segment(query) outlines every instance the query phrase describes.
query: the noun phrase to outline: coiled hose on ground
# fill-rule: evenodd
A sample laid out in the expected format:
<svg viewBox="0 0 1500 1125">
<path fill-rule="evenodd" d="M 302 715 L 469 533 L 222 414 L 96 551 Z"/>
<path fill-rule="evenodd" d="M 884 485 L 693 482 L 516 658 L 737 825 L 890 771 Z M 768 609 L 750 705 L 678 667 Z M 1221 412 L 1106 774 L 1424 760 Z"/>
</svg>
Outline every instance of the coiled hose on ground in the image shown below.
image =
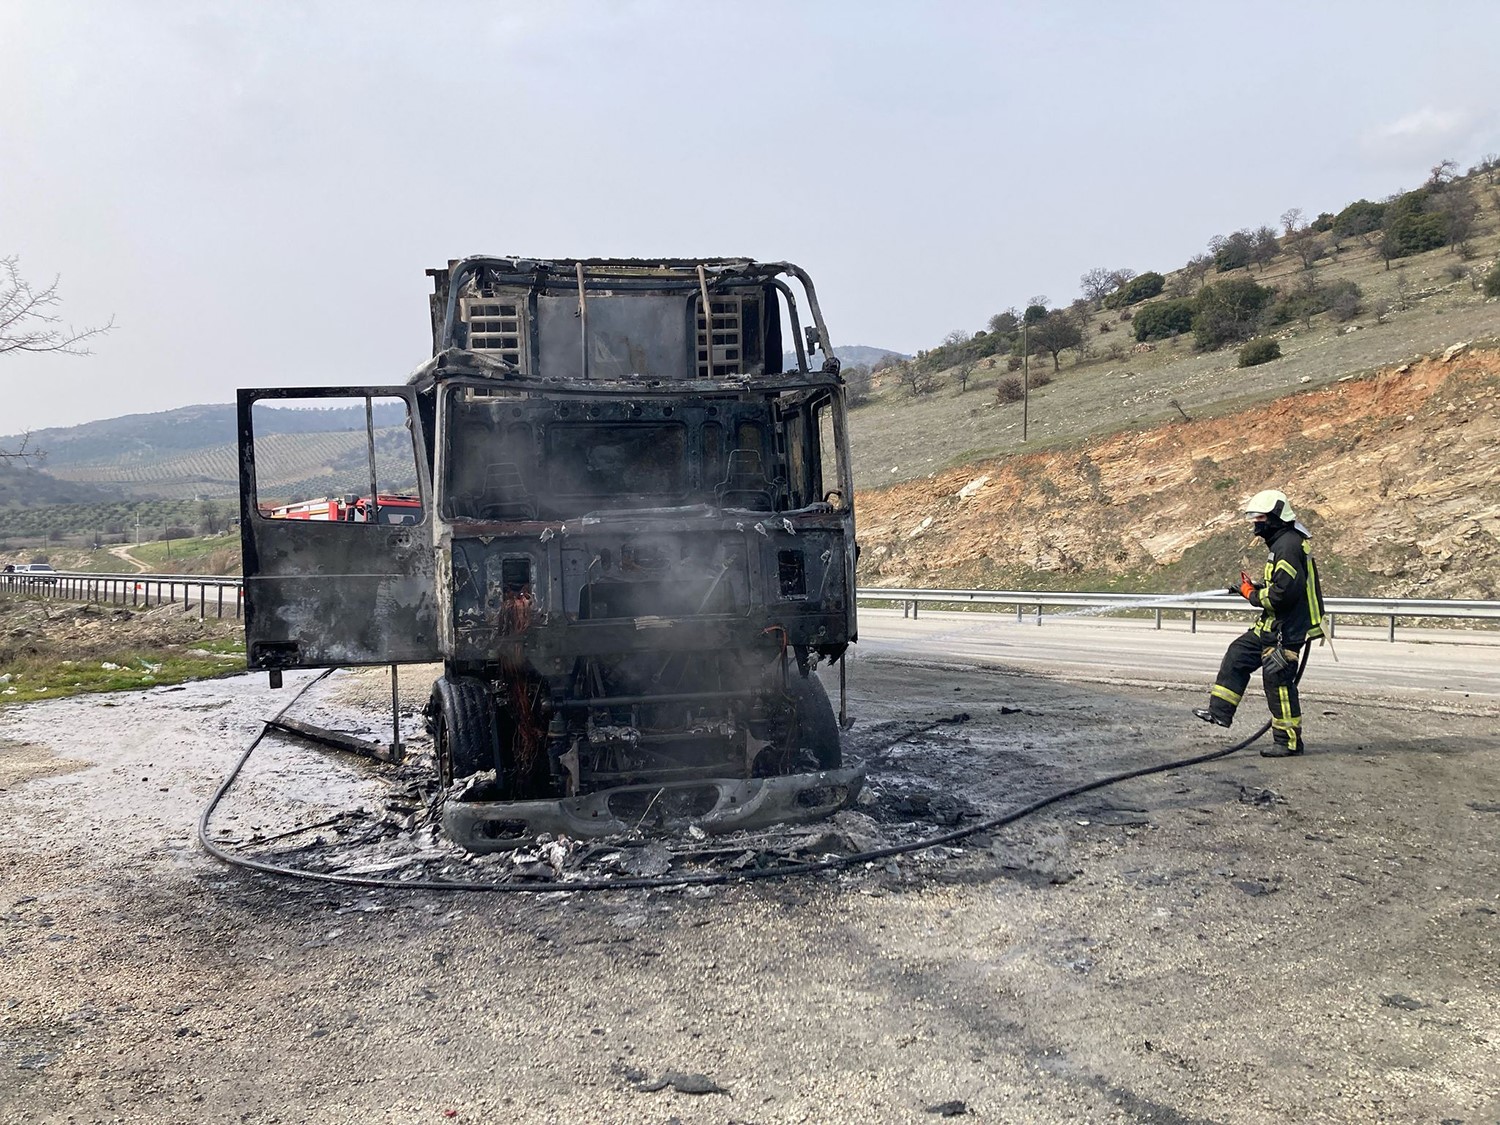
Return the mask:
<svg viewBox="0 0 1500 1125">
<path fill-rule="evenodd" d="M 909 854 L 1008 826 L 1063 801 L 1132 779 L 1220 760 L 1253 744 L 1271 728 L 1269 719 L 1249 736 L 1225 748 L 1209 753 L 1113 774 L 1057 791 L 1012 811 L 923 839 L 851 854 L 766 868 L 647 877 L 619 877 L 536 884 L 491 882 L 471 880 L 407 880 L 311 871 L 256 859 L 224 849 L 208 837 L 211 816 L 275 721 L 285 715 L 309 689 L 335 671 L 329 668 L 303 686 L 275 718 L 265 723 L 217 790 L 198 820 L 198 841 L 209 854 L 228 864 L 277 876 L 350 886 L 390 889 L 523 893 L 589 892 L 717 885 L 822 873 Z M 1304 647 L 1295 679 L 1300 684 L 1312 646 L 1310 640 Z"/>
</svg>

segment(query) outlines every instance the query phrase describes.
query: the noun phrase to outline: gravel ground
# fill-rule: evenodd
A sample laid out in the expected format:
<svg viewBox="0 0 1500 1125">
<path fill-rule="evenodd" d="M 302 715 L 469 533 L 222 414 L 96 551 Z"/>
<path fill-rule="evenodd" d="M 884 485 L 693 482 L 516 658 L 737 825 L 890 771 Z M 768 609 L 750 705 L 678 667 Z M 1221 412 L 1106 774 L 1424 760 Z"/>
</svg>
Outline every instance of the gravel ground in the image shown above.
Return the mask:
<svg viewBox="0 0 1500 1125">
<path fill-rule="evenodd" d="M 1500 894 L 1500 742 L 1492 709 L 1389 710 L 1374 696 L 1317 709 L 1317 753 L 1289 763 L 1246 754 L 1101 790 L 965 846 L 807 880 L 641 893 L 490 895 L 359 889 L 275 880 L 217 864 L 193 840 L 197 815 L 265 717 L 291 697 L 247 676 L 147 694 L 62 700 L 0 711 L 0 1119 L 9 1122 L 888 1122 L 937 1120 L 942 1110 L 994 1121 L 1500 1121 Z M 870 795 L 859 811 L 880 833 L 959 822 L 1105 772 L 1197 754 L 1225 740 L 1183 716 L 1202 690 L 1073 682 L 1061 677 L 867 657 L 855 669 L 850 754 L 870 761 Z M 214 825 L 228 838 L 275 834 L 349 807 L 376 807 L 407 774 L 268 739 Z M 303 715 L 383 734 L 387 680 L 341 673 L 309 693 Z M 418 707 L 431 680 L 408 674 L 405 698 Z"/>
</svg>

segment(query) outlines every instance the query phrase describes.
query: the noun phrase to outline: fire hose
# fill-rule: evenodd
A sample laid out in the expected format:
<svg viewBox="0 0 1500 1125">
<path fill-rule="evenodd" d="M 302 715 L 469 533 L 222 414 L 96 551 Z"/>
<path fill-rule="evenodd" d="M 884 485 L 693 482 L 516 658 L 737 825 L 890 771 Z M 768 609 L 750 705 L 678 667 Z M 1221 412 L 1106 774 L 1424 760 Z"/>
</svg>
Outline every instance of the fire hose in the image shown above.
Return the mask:
<svg viewBox="0 0 1500 1125">
<path fill-rule="evenodd" d="M 472 880 L 398 879 L 314 871 L 261 860 L 226 849 L 209 838 L 209 827 L 214 811 L 233 786 L 250 757 L 277 720 L 281 719 L 309 689 L 335 671 L 329 668 L 303 686 L 272 720 L 266 721 L 200 815 L 197 839 L 206 852 L 224 863 L 272 875 L 350 886 L 406 890 L 524 893 L 593 892 L 722 885 L 829 872 L 884 860 L 955 842 L 1011 825 L 1065 800 L 1140 777 L 1214 762 L 1246 748 L 1264 736 L 1272 725 L 1268 719 L 1252 735 L 1214 752 L 1111 774 L 1048 794 L 1017 809 L 922 839 L 854 853 L 763 868 L 647 877 L 617 877 L 543 883 L 504 883 Z M 1294 682 L 1301 683 L 1313 642 L 1306 641 Z"/>
</svg>

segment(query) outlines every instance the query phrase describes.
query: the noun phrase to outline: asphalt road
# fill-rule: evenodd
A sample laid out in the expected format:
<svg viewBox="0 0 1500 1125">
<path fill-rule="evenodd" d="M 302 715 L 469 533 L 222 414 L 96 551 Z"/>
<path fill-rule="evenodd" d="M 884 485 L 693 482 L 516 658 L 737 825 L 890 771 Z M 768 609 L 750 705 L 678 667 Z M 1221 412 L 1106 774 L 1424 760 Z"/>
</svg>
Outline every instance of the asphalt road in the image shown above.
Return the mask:
<svg viewBox="0 0 1500 1125">
<path fill-rule="evenodd" d="M 1184 620 L 1166 620 L 1159 630 L 1151 620 L 1046 615 L 1039 626 L 1031 615 L 1019 623 L 1012 613 L 922 612 L 917 619 L 904 618 L 898 609 L 860 609 L 860 642 L 851 669 L 862 656 L 898 656 L 1064 672 L 1071 676 L 1140 684 L 1211 684 L 1227 644 L 1244 629 L 1244 625 L 1200 621 L 1195 634 Z M 1351 627 L 1340 623 L 1335 641 L 1313 648 L 1303 690 L 1328 697 L 1355 692 L 1377 692 L 1394 700 L 1424 705 L 1463 701 L 1478 705 L 1500 705 L 1500 630 L 1398 629 L 1396 642 L 1388 641 L 1385 627 Z"/>
</svg>

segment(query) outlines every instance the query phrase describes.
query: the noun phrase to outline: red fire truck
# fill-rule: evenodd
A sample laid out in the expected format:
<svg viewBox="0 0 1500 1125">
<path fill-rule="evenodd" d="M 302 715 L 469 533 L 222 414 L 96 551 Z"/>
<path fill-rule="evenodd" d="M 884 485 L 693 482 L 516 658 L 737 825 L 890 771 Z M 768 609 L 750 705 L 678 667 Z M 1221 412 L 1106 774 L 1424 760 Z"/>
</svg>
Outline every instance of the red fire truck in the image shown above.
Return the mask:
<svg viewBox="0 0 1500 1125">
<path fill-rule="evenodd" d="M 347 522 L 369 522 L 369 497 L 350 495 L 339 497 L 327 497 L 278 506 L 263 511 L 268 518 Z M 376 523 L 398 525 L 419 523 L 422 518 L 422 506 L 419 498 L 400 494 L 378 494 Z"/>
</svg>

